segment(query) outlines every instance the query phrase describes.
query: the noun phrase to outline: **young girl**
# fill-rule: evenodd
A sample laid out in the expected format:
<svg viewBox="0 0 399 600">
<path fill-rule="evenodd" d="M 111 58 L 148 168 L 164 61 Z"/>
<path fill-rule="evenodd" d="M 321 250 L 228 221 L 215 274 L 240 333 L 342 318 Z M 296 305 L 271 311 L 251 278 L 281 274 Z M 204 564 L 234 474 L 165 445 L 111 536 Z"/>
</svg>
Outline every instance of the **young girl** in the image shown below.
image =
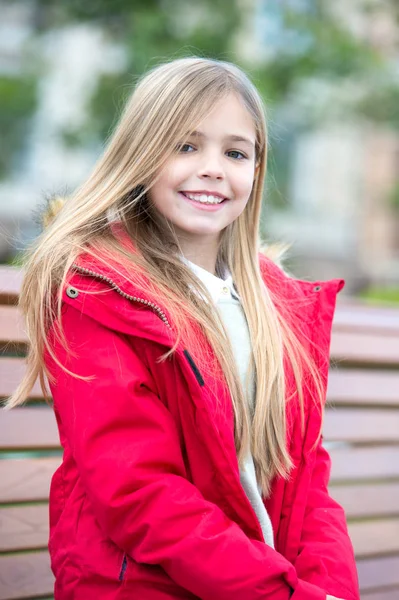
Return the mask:
<svg viewBox="0 0 399 600">
<path fill-rule="evenodd" d="M 342 508 L 328 496 L 329 458 L 321 443 L 322 407 L 325 399 L 330 331 L 339 280 L 315 284 L 291 279 L 259 250 L 258 234 L 267 146 L 261 99 L 245 75 L 230 63 L 187 57 L 161 66 L 146 75 L 136 88 L 105 151 L 87 182 L 66 202 L 39 239 L 28 260 L 21 298 L 31 344 L 26 378 L 9 403 L 13 406 L 23 402 L 37 377 L 48 378 L 64 454 L 62 464 L 53 477 L 50 498 L 50 548 L 57 600 L 164 600 L 168 599 L 239 600 L 314 600 L 359 598 L 355 562 Z"/>
</svg>

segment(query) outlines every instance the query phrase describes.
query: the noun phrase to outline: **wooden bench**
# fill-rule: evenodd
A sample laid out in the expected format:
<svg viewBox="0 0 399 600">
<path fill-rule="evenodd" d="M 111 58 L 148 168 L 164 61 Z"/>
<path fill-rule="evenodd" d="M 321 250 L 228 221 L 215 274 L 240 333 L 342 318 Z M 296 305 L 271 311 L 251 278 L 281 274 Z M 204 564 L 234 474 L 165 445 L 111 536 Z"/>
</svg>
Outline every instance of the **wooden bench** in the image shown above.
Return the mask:
<svg viewBox="0 0 399 600">
<path fill-rule="evenodd" d="M 399 310 L 384 308 L 372 308 L 340 298 L 333 331 L 332 350 L 333 364 L 330 374 L 324 436 L 333 461 L 330 493 L 346 508 L 350 532 L 355 548 L 363 600 L 394 600 L 399 598 Z M 40 389 L 36 386 L 26 407 L 0 413 L 0 600 L 45 599 L 53 598 L 53 582 L 47 549 L 48 525 L 48 492 L 51 475 L 60 463 L 61 452 L 53 412 L 43 402 Z M 24 356 L 26 340 L 20 316 L 15 304 L 21 280 L 20 272 L 0 266 L 0 396 L 7 397 L 13 390 L 24 373 Z"/>
<path fill-rule="evenodd" d="M 332 458 L 332 470 L 330 492 L 345 508 L 357 559 L 362 600 L 399 600 L 399 309 L 373 307 L 340 298 L 334 323 L 331 350 L 334 365 L 330 371 L 328 394 L 329 407 L 326 412 L 324 436 Z"/>
</svg>

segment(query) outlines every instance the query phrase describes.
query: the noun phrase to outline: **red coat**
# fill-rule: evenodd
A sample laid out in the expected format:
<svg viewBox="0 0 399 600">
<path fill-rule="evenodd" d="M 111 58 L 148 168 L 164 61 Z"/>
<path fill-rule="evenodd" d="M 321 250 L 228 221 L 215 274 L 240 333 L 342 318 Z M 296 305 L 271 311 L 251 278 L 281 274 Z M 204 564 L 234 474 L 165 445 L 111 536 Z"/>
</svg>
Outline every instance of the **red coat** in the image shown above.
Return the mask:
<svg viewBox="0 0 399 600">
<path fill-rule="evenodd" d="M 149 306 L 139 300 L 133 286 L 95 260 L 80 258 L 80 265 L 96 274 L 74 272 L 64 289 L 62 318 L 66 336 L 74 352 L 67 356 L 60 343 L 55 346 L 58 359 L 74 372 L 95 378 L 89 381 L 70 377 L 47 357 L 47 363 L 56 379 L 51 387 L 64 456 L 63 463 L 53 477 L 50 498 L 50 550 L 55 578 L 55 600 L 165 600 L 169 599 L 238 600 L 325 600 L 326 593 L 348 600 L 359 600 L 356 568 L 342 508 L 327 493 L 330 459 L 321 445 L 314 449 L 321 418 L 310 398 L 306 398 L 306 434 L 301 433 L 298 403 L 287 403 L 288 443 L 295 466 L 288 481 L 276 477 L 269 499 L 265 503 L 273 525 L 276 550 L 264 544 L 258 520 L 240 484 L 233 432 L 233 412 L 227 388 L 198 370 L 186 348 L 180 347 L 175 358 L 160 363 L 156 361 L 171 345 L 171 331 L 162 307 Z M 326 378 L 331 325 L 336 297 L 343 284 L 339 279 L 318 284 L 289 279 L 265 257 L 260 258 L 266 286 L 277 286 L 288 300 L 299 299 L 301 308 L 297 318 L 306 324 L 318 347 L 319 366 Z M 102 290 L 100 295 L 87 293 Z"/>
</svg>

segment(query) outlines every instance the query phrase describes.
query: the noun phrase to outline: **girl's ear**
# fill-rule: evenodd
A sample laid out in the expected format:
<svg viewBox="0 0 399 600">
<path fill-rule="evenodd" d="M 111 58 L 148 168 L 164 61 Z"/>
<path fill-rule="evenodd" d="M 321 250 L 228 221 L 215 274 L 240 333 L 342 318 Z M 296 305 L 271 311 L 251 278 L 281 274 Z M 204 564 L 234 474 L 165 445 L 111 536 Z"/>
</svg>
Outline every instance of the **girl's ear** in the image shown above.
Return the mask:
<svg viewBox="0 0 399 600">
<path fill-rule="evenodd" d="M 259 171 L 260 165 L 258 162 L 255 166 L 254 176 L 254 180 L 257 176 Z"/>
</svg>

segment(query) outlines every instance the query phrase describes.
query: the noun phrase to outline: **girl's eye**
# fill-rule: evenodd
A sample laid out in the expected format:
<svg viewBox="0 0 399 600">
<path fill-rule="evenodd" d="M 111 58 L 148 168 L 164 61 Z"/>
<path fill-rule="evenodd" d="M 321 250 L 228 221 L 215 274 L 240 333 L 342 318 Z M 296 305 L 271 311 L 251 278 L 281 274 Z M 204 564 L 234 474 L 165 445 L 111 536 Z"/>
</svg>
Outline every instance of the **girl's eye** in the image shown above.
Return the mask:
<svg viewBox="0 0 399 600">
<path fill-rule="evenodd" d="M 178 151 L 181 152 L 186 153 L 194 151 L 195 149 L 191 144 L 185 143 L 184 144 L 180 144 L 178 147 Z"/>
<path fill-rule="evenodd" d="M 241 160 L 248 158 L 241 152 L 236 150 L 232 150 L 227 153 L 231 158 Z"/>
</svg>

